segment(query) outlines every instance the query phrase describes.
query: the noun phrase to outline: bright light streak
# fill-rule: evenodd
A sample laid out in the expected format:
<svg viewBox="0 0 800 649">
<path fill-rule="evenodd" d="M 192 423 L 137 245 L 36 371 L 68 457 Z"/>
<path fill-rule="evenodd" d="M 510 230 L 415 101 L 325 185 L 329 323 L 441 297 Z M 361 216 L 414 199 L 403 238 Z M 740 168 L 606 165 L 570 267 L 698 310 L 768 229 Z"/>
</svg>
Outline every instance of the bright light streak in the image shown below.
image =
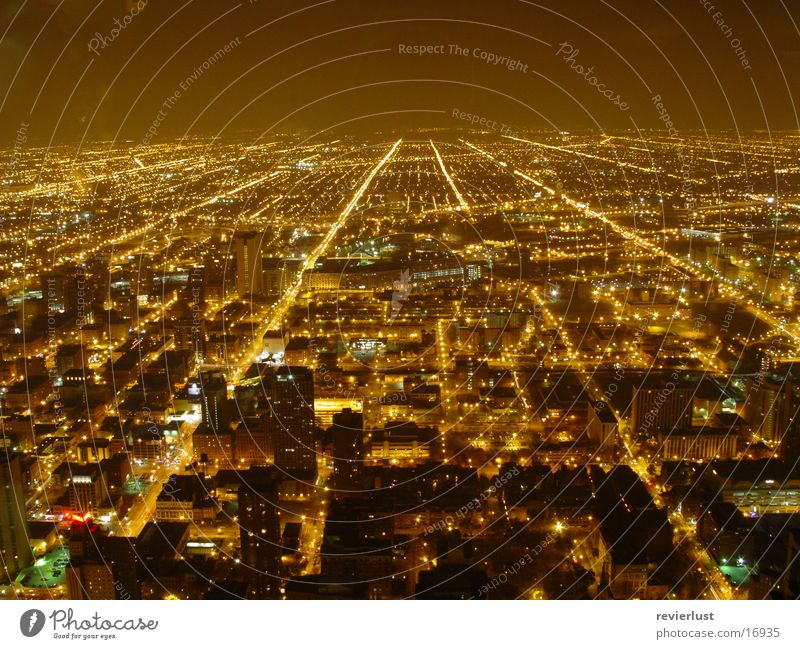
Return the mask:
<svg viewBox="0 0 800 649">
<path fill-rule="evenodd" d="M 460 193 L 453 180 L 446 168 L 443 160 L 438 150 L 431 139 L 430 142 L 431 146 L 433 149 L 441 170 L 444 176 L 454 193 L 462 209 L 467 210 L 470 208 Z"/>
</svg>

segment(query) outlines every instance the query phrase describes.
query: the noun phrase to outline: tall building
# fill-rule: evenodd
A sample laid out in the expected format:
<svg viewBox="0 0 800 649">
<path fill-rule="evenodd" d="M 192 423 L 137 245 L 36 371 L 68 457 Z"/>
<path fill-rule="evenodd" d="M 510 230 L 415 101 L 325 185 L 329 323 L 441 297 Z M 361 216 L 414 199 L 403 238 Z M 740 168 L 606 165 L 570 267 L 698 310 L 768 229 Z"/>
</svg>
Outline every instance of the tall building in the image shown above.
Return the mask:
<svg viewBox="0 0 800 649">
<path fill-rule="evenodd" d="M 619 441 L 618 421 L 607 403 L 602 401 L 588 403 L 588 412 L 587 437 L 592 443 L 592 450 L 596 453 L 598 458 L 608 461 L 616 460 Z"/>
<path fill-rule="evenodd" d="M 263 291 L 263 280 L 260 245 L 262 237 L 260 233 L 240 233 L 234 239 L 234 249 L 236 260 L 236 288 L 240 299 L 246 295 L 261 295 Z"/>
<path fill-rule="evenodd" d="M 107 536 L 91 519 L 73 520 L 70 536 L 70 564 L 66 569 L 68 599 L 81 600 L 115 600 L 138 599 L 138 583 L 136 579 L 136 553 L 130 538 L 113 536 Z"/>
<path fill-rule="evenodd" d="M 783 461 L 792 466 L 800 466 L 800 401 L 795 397 L 791 399 L 791 406 L 787 408 L 786 419 L 786 426 L 781 435 L 779 443 L 779 456 Z"/>
<path fill-rule="evenodd" d="M 672 382 L 668 382 L 662 385 L 660 381 L 654 380 L 641 386 L 633 388 L 631 415 L 634 430 L 637 434 L 647 436 L 655 436 L 659 433 L 688 428 L 691 424 L 693 387 L 688 385 L 676 385 Z"/>
<path fill-rule="evenodd" d="M 287 278 L 287 273 L 284 261 L 281 259 L 271 258 L 262 260 L 262 268 L 263 286 L 264 294 L 268 296 L 274 296 L 281 295 L 286 289 L 288 283 Z"/>
<path fill-rule="evenodd" d="M 0 569 L 4 582 L 32 562 L 32 554 L 28 538 L 20 458 L 18 454 L 3 452 L 0 456 Z"/>
<path fill-rule="evenodd" d="M 130 539 L 125 537 L 103 537 L 97 539 L 96 550 L 81 561 L 75 563 L 68 571 L 68 593 L 70 599 L 117 600 L 139 599 L 139 589 L 136 577 L 136 553 Z"/>
<path fill-rule="evenodd" d="M 363 442 L 364 430 L 362 413 L 354 413 L 349 407 L 333 415 L 333 426 L 329 429 L 332 441 L 333 465 L 333 482 L 334 490 L 339 491 L 338 497 L 346 497 L 348 493 L 359 489 L 359 479 L 363 462 Z"/>
<path fill-rule="evenodd" d="M 233 435 L 234 451 L 234 457 L 239 466 L 258 466 L 268 464 L 273 455 L 272 448 L 272 439 L 274 432 L 274 416 L 268 412 L 264 417 L 245 417 L 242 422 L 236 429 Z"/>
<path fill-rule="evenodd" d="M 796 397 L 793 383 L 789 380 L 751 380 L 748 385 L 748 398 L 746 406 L 746 418 L 756 436 L 768 442 L 780 443 L 789 430 L 796 410 L 800 402 Z"/>
<path fill-rule="evenodd" d="M 70 471 L 67 490 L 71 511 L 82 515 L 97 512 L 100 505 L 105 495 L 106 486 L 103 480 L 102 472 L 99 464 L 93 463 L 84 465 L 71 466 Z"/>
<path fill-rule="evenodd" d="M 194 357 L 195 364 L 204 362 L 206 354 L 206 320 L 203 318 L 198 318 L 188 315 L 188 316 L 175 318 L 171 323 L 173 333 L 175 350 L 186 350 L 191 352 Z"/>
<path fill-rule="evenodd" d="M 242 473 L 243 480 L 238 492 L 240 537 L 241 547 L 241 563 L 247 567 L 250 573 L 248 580 L 248 598 L 255 599 L 277 598 L 279 594 L 279 574 L 281 562 L 280 527 L 277 508 L 279 479 L 274 470 L 262 467 L 257 467 Z"/>
<path fill-rule="evenodd" d="M 265 392 L 275 419 L 273 444 L 276 465 L 290 473 L 294 471 L 314 471 L 316 467 L 316 456 L 314 438 L 314 382 L 312 370 L 301 366 L 282 366 L 264 377 Z"/>
<path fill-rule="evenodd" d="M 203 372 L 201 376 L 200 386 L 201 392 L 201 401 L 202 423 L 215 433 L 220 433 L 226 431 L 229 423 L 227 397 L 227 383 L 223 375 L 217 372 Z"/>
</svg>

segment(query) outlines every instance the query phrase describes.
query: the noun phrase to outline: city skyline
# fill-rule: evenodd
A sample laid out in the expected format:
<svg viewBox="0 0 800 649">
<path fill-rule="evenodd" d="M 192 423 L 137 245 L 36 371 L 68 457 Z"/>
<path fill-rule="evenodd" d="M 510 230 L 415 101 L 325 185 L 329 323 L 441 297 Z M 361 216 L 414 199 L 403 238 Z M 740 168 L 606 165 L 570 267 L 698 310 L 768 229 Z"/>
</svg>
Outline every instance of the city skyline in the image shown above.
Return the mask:
<svg viewBox="0 0 800 649">
<path fill-rule="evenodd" d="M 800 125 L 795 106 L 799 49 L 795 8 L 782 1 L 722 3 L 708 0 L 561 2 L 315 2 L 104 0 L 11 2 L 0 8 L 0 344 L 0 608 L 22 600 L 72 601 L 201 600 L 502 600 L 560 600 L 652 600 L 714 612 L 734 600 L 800 600 Z M 38 607 L 18 618 L 22 635 L 41 631 Z M 754 626 L 738 635 L 716 637 L 773 637 L 775 627 Z"/>
<path fill-rule="evenodd" d="M 342 597 L 513 597 L 509 582 L 525 597 L 730 598 L 793 592 L 792 562 L 771 586 L 755 578 L 771 548 L 787 534 L 753 521 L 793 520 L 798 454 L 794 352 L 800 321 L 796 313 L 793 173 L 787 169 L 782 196 L 770 192 L 773 165 L 792 166 L 796 136 L 787 134 L 764 155 L 761 135 L 747 140 L 744 187 L 738 141 L 725 134 L 675 138 L 659 133 L 605 135 L 521 132 L 488 129 L 423 132 L 414 139 L 352 137 L 311 143 L 292 136 L 260 144 L 214 141 L 119 149 L 115 155 L 63 149 L 75 162 L 53 165 L 49 182 L 8 189 L 6 201 L 39 203 L 32 236 L 7 235 L 4 429 L 8 450 L 27 465 L 29 524 L 116 541 L 119 571 L 140 574 L 136 597 L 319 597 L 331 587 Z M 46 544 L 45 562 L 60 562 L 40 581 L 25 568 L 5 595 L 114 596 L 113 580 L 94 585 L 105 555 L 69 553 Z M 201 578 L 178 594 L 142 575 L 185 565 Z M 705 466 L 735 482 L 746 471 L 769 475 L 742 494 L 710 479 Z M 512 582 L 496 562 L 508 543 L 541 551 L 515 558 Z M 726 533 L 743 549 L 730 568 L 719 546 Z M 239 551 L 254 576 L 238 574 Z M 197 150 L 205 163 L 195 172 Z"/>
</svg>

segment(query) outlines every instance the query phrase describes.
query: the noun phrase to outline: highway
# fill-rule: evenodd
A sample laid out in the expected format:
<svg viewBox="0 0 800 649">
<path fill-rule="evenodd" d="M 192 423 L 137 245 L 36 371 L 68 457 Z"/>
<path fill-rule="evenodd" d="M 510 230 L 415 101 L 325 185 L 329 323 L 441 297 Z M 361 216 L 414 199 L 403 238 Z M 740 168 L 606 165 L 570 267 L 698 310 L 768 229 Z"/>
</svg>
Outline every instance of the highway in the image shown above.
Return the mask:
<svg viewBox="0 0 800 649">
<path fill-rule="evenodd" d="M 659 506 L 664 506 L 659 492 L 660 488 L 649 471 L 648 463 L 636 455 L 636 449 L 631 440 L 626 421 L 603 397 L 602 391 L 595 381 L 594 371 L 590 374 L 585 368 L 579 371 L 585 387 L 595 400 L 604 400 L 617 419 L 619 436 L 623 443 L 626 452 L 623 461 L 635 471 L 647 488 L 654 502 Z M 697 274 L 696 269 L 689 263 L 672 255 L 624 227 L 616 224 L 599 212 L 593 210 L 586 205 L 562 194 L 561 199 L 570 206 L 581 211 L 587 216 L 599 220 L 619 234 L 645 248 L 658 257 L 666 259 L 671 263 L 693 274 Z M 699 542 L 693 537 L 689 537 L 695 563 L 703 572 L 712 593 L 715 599 L 731 599 L 732 591 L 725 577 Z M 515 170 L 515 174 L 543 189 L 551 195 L 556 195 L 555 189 L 548 187 L 531 177 Z M 500 166 L 506 164 L 475 146 L 465 142 L 468 146 L 484 155 Z M 754 313 L 766 322 L 775 321 L 773 317 L 752 306 Z M 673 511 L 670 515 L 678 525 L 687 525 L 681 514 Z M 572 344 L 562 335 L 569 352 L 573 350 Z"/>
<path fill-rule="evenodd" d="M 254 332 L 252 345 L 244 357 L 255 359 L 262 353 L 262 338 L 267 331 L 281 328 L 283 318 L 294 302 L 302 287 L 303 272 L 313 268 L 319 258 L 323 256 L 341 228 L 345 224 L 363 196 L 375 177 L 390 160 L 402 142 L 401 138 L 394 143 L 388 152 L 368 174 L 322 240 L 307 257 L 303 263 L 299 277 L 283 294 L 279 300 L 270 310 L 261 327 Z M 250 364 L 246 363 L 242 365 L 234 366 L 229 374 L 229 382 L 234 383 L 241 379 Z"/>
</svg>

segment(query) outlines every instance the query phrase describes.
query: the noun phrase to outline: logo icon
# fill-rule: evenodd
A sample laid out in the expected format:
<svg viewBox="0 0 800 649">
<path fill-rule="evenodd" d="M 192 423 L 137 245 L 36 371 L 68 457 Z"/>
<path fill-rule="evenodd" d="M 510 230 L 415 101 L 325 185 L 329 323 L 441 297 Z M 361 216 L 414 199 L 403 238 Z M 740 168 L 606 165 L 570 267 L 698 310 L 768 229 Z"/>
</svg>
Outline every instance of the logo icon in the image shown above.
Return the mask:
<svg viewBox="0 0 800 649">
<path fill-rule="evenodd" d="M 23 635 L 27 637 L 34 637 L 42 631 L 45 623 L 45 616 L 43 612 L 37 609 L 30 609 L 22 614 L 20 621 L 20 629 Z"/>
</svg>

